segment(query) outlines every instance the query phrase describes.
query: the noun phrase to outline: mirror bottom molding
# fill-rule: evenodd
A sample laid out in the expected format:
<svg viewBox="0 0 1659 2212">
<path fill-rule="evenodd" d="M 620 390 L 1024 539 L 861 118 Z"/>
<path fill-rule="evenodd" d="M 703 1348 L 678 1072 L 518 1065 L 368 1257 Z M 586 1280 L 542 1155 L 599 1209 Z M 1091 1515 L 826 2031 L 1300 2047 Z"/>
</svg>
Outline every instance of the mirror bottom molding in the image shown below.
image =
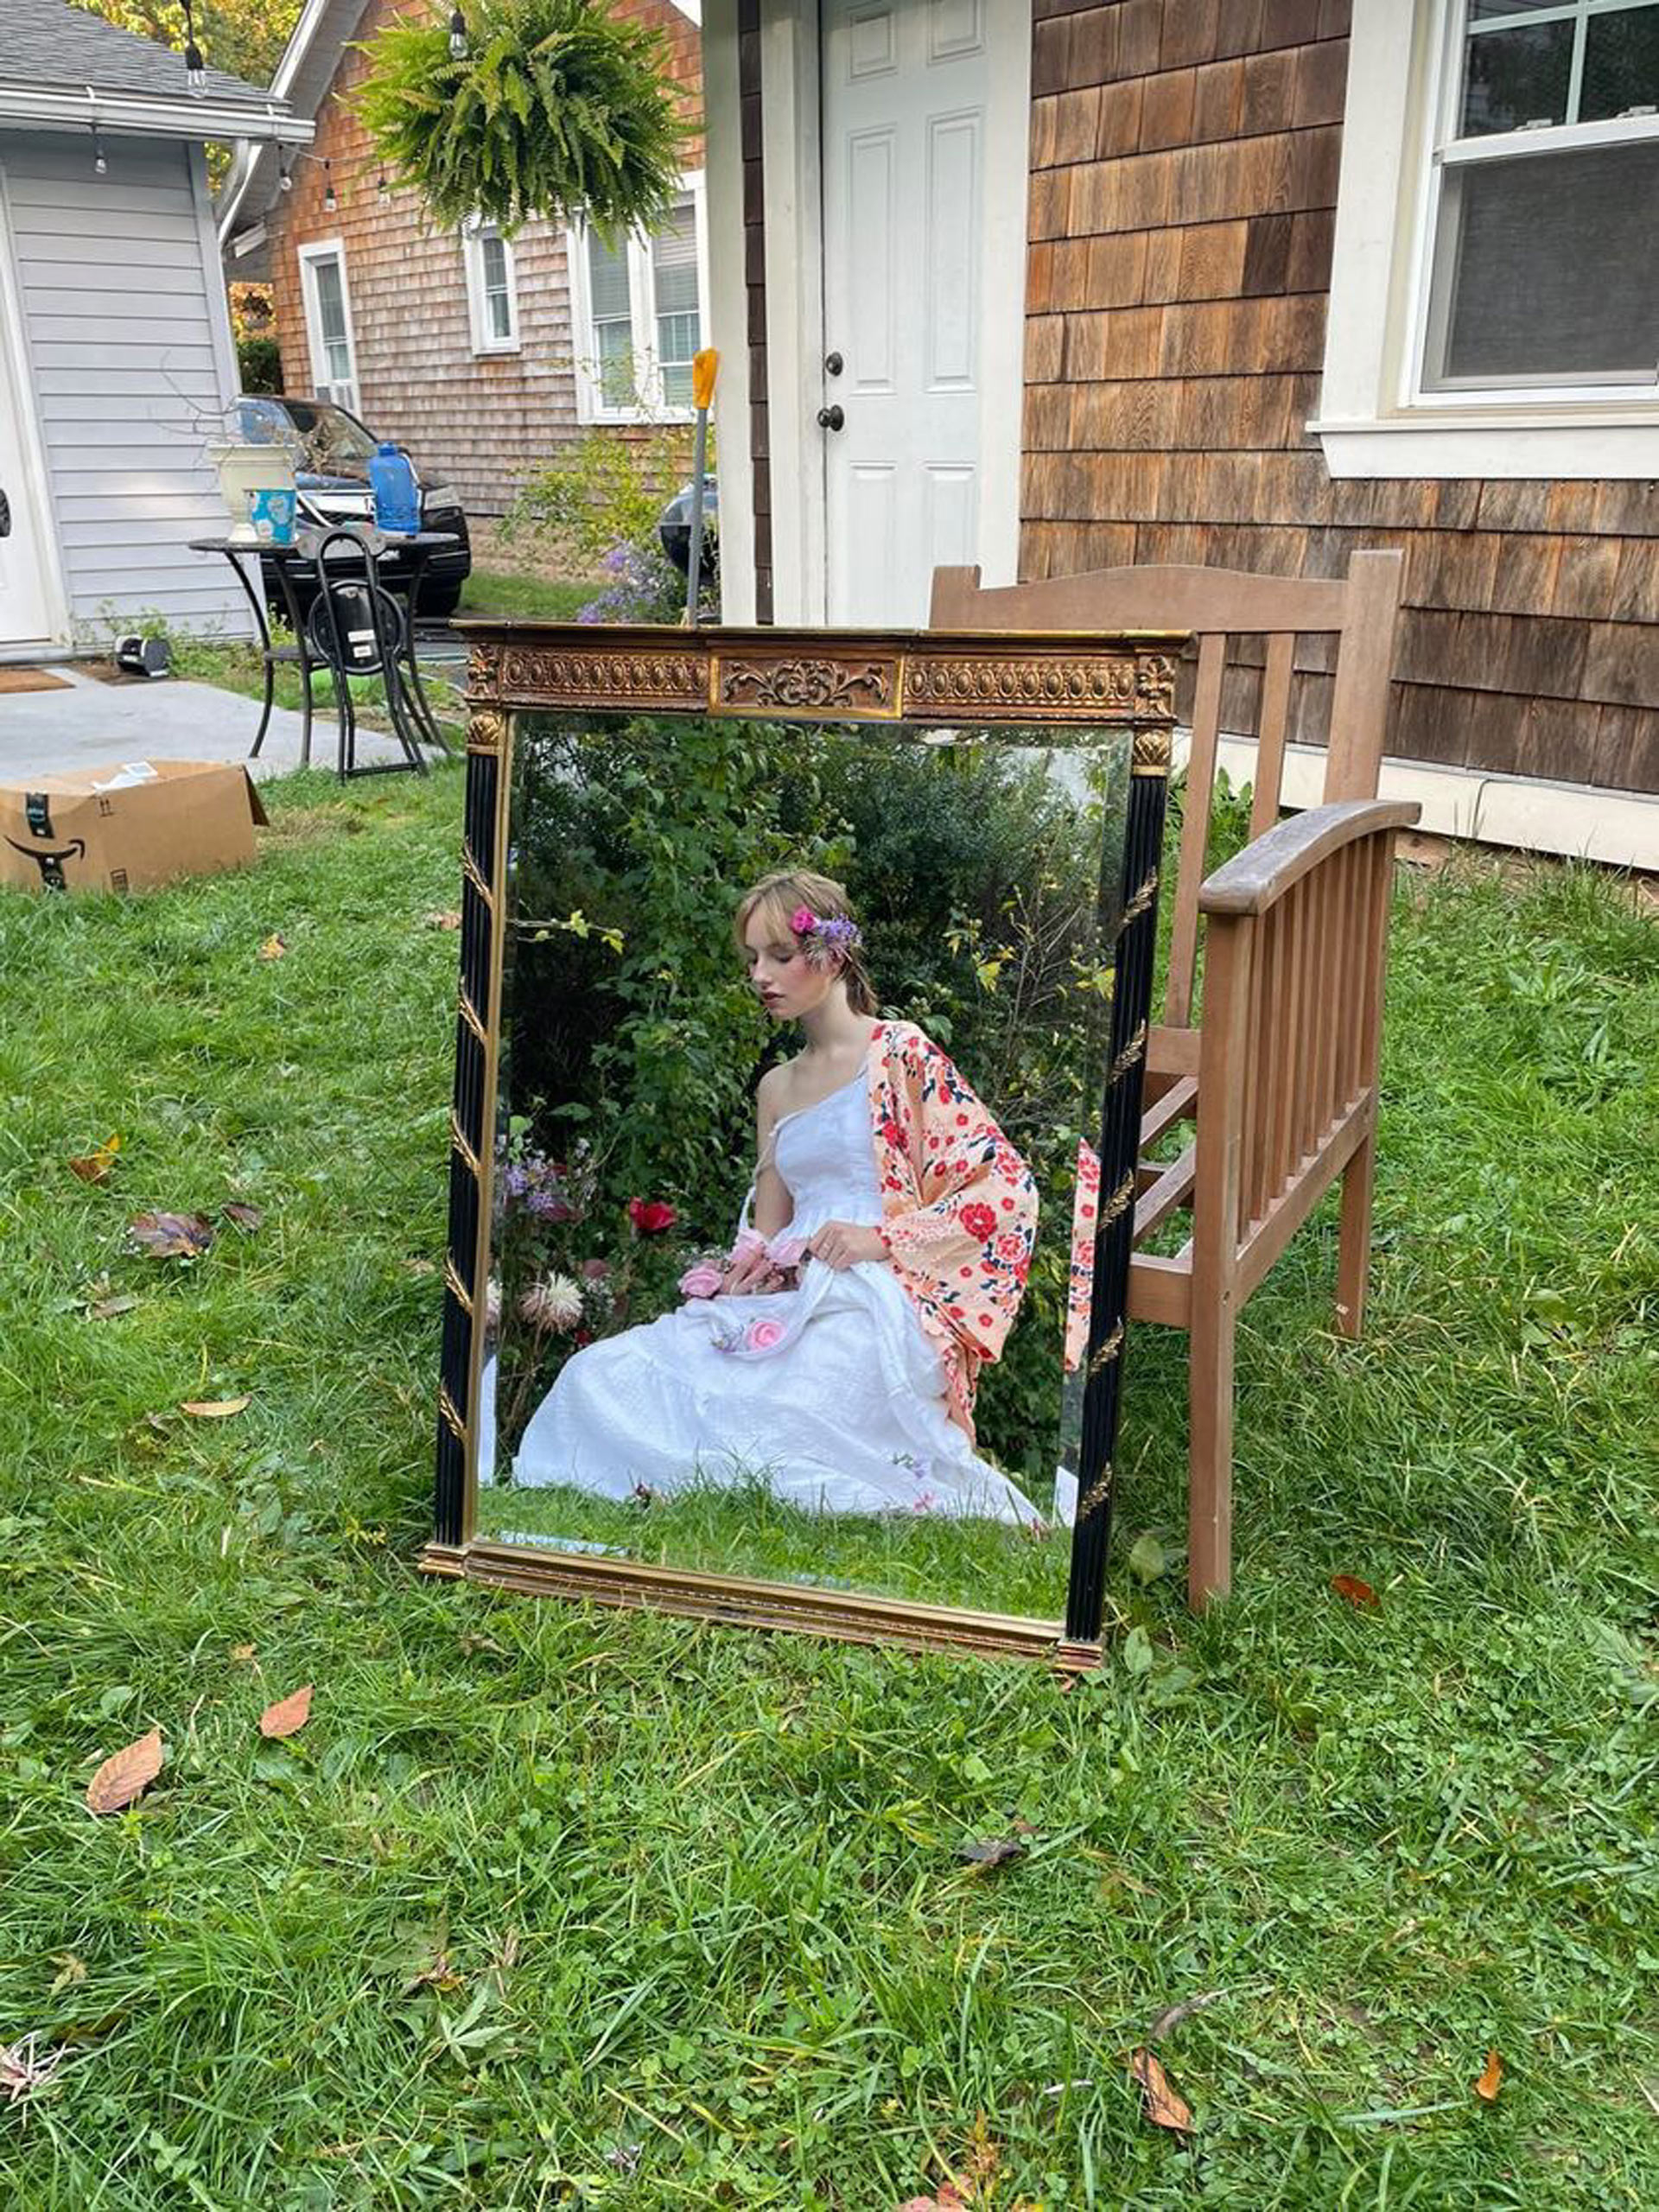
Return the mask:
<svg viewBox="0 0 1659 2212">
<path fill-rule="evenodd" d="M 475 1541 L 460 1545 L 430 1542 L 417 1562 L 423 1573 L 496 1588 L 632 1609 L 647 1609 L 732 1625 L 816 1636 L 842 1642 L 894 1645 L 916 1650 L 1028 1659 L 1070 1676 L 1103 1664 L 1103 1644 L 1066 1640 L 1060 1624 L 866 1594 L 825 1590 L 658 1567 L 644 1562 L 594 1558 Z"/>
</svg>

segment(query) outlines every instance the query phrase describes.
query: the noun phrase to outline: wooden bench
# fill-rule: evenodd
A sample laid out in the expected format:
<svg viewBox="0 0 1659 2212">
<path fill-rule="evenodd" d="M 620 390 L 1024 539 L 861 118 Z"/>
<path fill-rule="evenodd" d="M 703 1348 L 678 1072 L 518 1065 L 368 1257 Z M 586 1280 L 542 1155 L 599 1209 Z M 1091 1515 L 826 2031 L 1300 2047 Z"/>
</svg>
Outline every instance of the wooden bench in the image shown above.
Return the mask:
<svg viewBox="0 0 1659 2212">
<path fill-rule="evenodd" d="M 986 590 L 976 568 L 935 570 L 931 623 L 949 630 L 1105 632 L 1148 628 L 1191 631 L 1198 645 L 1163 1017 L 1148 1038 L 1141 1154 L 1189 1119 L 1195 1136 L 1175 1160 L 1141 1160 L 1129 1317 L 1185 1328 L 1191 1332 L 1188 1599 L 1197 1610 L 1230 1586 L 1235 1335 L 1239 1312 L 1325 1192 L 1342 1179 L 1335 1320 L 1344 1335 L 1360 1334 L 1368 1274 L 1384 963 L 1395 834 L 1418 819 L 1416 804 L 1376 799 L 1402 556 L 1394 551 L 1357 553 L 1345 580 L 1300 581 L 1180 566 L 1110 569 Z M 1231 640 L 1263 639 L 1249 846 L 1206 880 L 1203 877 Z M 1322 804 L 1281 823 L 1281 793 L 1300 639 L 1335 639 Z M 1166 1257 L 1141 1248 L 1173 1215 L 1190 1209 L 1192 1233 Z M 1321 648 L 1299 664 L 1318 679 L 1332 660 Z M 1203 1000 L 1194 1017 L 1202 939 Z"/>
</svg>

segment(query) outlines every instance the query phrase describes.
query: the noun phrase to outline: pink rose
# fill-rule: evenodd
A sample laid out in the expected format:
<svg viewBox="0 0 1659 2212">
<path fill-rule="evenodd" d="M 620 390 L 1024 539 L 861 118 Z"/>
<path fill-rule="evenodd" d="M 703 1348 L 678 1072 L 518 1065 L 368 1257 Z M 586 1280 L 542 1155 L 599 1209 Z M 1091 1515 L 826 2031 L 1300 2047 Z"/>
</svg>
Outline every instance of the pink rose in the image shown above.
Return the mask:
<svg viewBox="0 0 1659 2212">
<path fill-rule="evenodd" d="M 679 1278 L 678 1289 L 686 1299 L 709 1299 L 715 1297 L 721 1287 L 722 1277 L 719 1270 L 709 1263 L 697 1263 Z"/>
<path fill-rule="evenodd" d="M 793 912 L 791 918 L 791 929 L 795 935 L 804 935 L 810 932 L 817 927 L 817 918 L 810 908 L 804 906 Z"/>
<path fill-rule="evenodd" d="M 775 1319 L 760 1319 L 751 1323 L 746 1333 L 745 1342 L 747 1351 L 763 1352 L 772 1350 L 786 1334 L 785 1323 Z"/>
<path fill-rule="evenodd" d="M 785 1271 L 799 1267 L 806 1251 L 806 1243 L 804 1238 L 781 1235 L 772 1239 L 766 1248 L 769 1257 L 776 1267 Z"/>
</svg>

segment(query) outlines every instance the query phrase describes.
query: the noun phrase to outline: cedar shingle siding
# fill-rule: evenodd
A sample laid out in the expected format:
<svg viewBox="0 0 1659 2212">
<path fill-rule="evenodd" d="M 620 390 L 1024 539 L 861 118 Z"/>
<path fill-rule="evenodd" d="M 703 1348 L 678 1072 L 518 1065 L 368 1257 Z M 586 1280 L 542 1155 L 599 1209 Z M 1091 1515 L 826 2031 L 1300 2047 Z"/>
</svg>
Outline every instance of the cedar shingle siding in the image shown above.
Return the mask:
<svg viewBox="0 0 1659 2212">
<path fill-rule="evenodd" d="M 585 435 L 577 417 L 569 276 L 563 232 L 537 220 L 513 240 L 520 351 L 476 355 L 473 351 L 462 246 L 456 233 L 430 225 L 414 192 L 378 193 L 380 163 L 353 110 L 367 59 L 354 48 L 346 50 L 317 115 L 313 158 L 295 162 L 292 190 L 275 201 L 270 215 L 272 279 L 285 390 L 303 394 L 314 387 L 296 251 L 302 244 L 339 238 L 344 249 L 362 413 L 371 429 L 408 443 L 425 473 L 456 484 L 470 512 L 481 517 L 502 514 L 524 476 L 549 460 L 560 444 Z M 698 28 L 665 0 L 613 0 L 615 13 L 643 19 L 668 36 L 673 76 L 694 115 L 701 116 L 701 61 Z M 365 44 L 409 0 L 372 0 L 356 41 Z M 325 158 L 331 162 L 338 211 L 324 210 Z M 702 166 L 701 141 L 689 140 L 683 159 L 688 170 Z"/>
<path fill-rule="evenodd" d="M 1389 751 L 1406 757 L 1648 791 L 1659 782 L 1659 568 L 1652 543 L 1659 503 L 1651 482 L 1332 480 L 1304 425 L 1318 410 L 1346 67 L 1348 0 L 1122 0 L 1095 6 L 1035 0 L 1021 565 L 1028 577 L 1133 562 L 1198 562 L 1306 576 L 1340 575 L 1358 547 L 1402 547 L 1408 559 Z M 1314 671 L 1300 677 L 1294 733 L 1320 734 L 1329 678 Z"/>
</svg>

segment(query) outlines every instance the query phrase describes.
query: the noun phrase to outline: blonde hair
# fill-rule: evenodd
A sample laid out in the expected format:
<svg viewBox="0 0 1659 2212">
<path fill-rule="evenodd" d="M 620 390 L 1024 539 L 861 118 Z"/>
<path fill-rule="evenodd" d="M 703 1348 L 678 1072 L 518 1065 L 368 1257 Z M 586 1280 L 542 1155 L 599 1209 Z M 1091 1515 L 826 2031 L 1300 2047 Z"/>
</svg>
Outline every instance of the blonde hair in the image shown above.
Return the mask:
<svg viewBox="0 0 1659 2212">
<path fill-rule="evenodd" d="M 792 938 L 791 917 L 803 906 L 820 918 L 855 918 L 844 886 L 811 870 L 787 869 L 772 872 L 759 880 L 740 900 L 734 918 L 734 938 L 743 948 L 748 924 L 760 911 L 769 926 L 776 925 L 780 937 Z M 846 987 L 849 1007 L 855 1014 L 874 1016 L 878 1010 L 874 986 L 861 949 L 855 947 L 842 952 L 839 973 Z"/>
</svg>

